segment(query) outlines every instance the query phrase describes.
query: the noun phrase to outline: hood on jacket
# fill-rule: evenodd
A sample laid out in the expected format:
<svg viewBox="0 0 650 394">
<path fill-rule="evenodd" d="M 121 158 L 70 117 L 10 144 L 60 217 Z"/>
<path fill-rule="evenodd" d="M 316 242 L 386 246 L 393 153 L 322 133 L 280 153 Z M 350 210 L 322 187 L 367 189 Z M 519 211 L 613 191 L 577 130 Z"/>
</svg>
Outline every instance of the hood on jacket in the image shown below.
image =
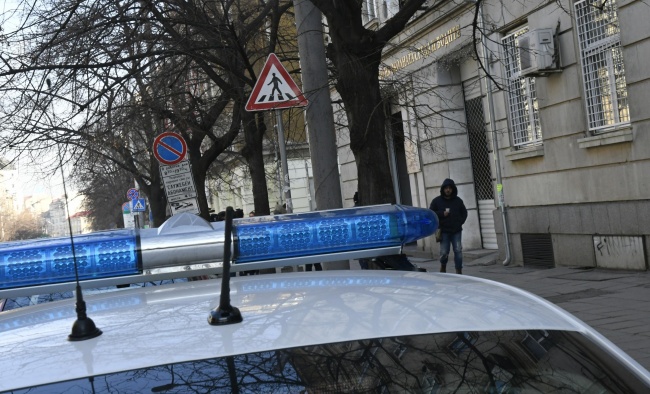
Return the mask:
<svg viewBox="0 0 650 394">
<path fill-rule="evenodd" d="M 447 186 L 451 186 L 452 188 L 452 197 L 456 197 L 457 195 L 457 188 L 453 180 L 448 178 L 444 180 L 440 188 L 440 195 L 444 196 L 444 192 L 443 189 Z"/>
</svg>

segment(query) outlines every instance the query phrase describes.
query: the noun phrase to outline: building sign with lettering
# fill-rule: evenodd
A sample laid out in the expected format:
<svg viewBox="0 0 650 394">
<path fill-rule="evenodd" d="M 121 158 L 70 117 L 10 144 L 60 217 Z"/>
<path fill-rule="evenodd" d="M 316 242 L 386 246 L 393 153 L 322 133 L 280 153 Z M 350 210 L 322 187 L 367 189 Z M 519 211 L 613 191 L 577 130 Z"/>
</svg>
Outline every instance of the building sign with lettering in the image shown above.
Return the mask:
<svg viewBox="0 0 650 394">
<path fill-rule="evenodd" d="M 412 64 L 418 60 L 425 58 L 429 56 L 441 48 L 447 47 L 454 41 L 461 37 L 460 25 L 456 25 L 444 33 L 438 36 L 398 59 L 387 67 L 380 69 L 379 74 L 381 78 L 388 78 L 394 73 Z"/>
</svg>

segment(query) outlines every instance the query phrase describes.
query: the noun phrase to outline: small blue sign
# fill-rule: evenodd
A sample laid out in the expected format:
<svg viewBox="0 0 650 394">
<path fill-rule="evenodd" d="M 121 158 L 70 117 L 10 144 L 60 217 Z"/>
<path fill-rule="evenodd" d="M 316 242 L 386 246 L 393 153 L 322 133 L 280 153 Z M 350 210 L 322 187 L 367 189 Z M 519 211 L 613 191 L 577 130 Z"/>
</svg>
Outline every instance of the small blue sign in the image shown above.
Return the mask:
<svg viewBox="0 0 650 394">
<path fill-rule="evenodd" d="M 139 196 L 139 192 L 138 190 L 134 188 L 130 188 L 127 192 L 127 198 L 131 200 L 137 199 Z"/>
<path fill-rule="evenodd" d="M 132 201 L 132 212 L 144 212 L 146 209 L 146 202 L 144 198 L 140 199 L 141 198 L 137 198 L 133 200 Z"/>
</svg>

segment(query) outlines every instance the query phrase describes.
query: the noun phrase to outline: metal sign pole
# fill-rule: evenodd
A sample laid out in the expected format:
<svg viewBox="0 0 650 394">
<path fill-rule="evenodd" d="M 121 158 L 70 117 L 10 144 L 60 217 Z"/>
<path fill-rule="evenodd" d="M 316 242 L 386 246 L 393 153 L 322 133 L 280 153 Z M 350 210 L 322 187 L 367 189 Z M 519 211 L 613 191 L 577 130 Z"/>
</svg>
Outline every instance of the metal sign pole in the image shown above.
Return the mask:
<svg viewBox="0 0 650 394">
<path fill-rule="evenodd" d="M 278 138 L 278 142 L 281 162 L 283 181 L 283 189 L 286 205 L 286 209 L 287 213 L 292 213 L 293 211 L 289 178 L 286 151 L 285 140 L 282 117 L 281 110 L 277 109 L 275 111 L 277 126 Z"/>
</svg>

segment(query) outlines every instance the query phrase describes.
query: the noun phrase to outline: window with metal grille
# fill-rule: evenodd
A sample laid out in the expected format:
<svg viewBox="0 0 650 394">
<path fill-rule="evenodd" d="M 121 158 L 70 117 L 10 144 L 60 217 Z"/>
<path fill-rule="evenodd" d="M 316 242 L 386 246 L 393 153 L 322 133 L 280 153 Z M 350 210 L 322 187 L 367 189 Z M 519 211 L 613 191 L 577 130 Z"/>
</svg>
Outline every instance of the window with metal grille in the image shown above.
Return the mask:
<svg viewBox="0 0 650 394">
<path fill-rule="evenodd" d="M 588 120 L 590 130 L 596 132 L 622 124 L 630 122 L 624 67 L 620 42 L 620 29 L 615 0 L 587 0 L 575 2 L 575 12 L 579 43 Z"/>
<path fill-rule="evenodd" d="M 528 31 L 528 27 L 523 27 L 508 35 L 502 39 L 504 54 L 506 77 L 508 88 L 508 108 L 513 146 L 520 147 L 538 144 L 542 142 L 542 132 L 539 118 L 538 103 L 536 95 L 535 84 L 534 78 L 520 76 L 521 64 L 522 60 L 517 49 L 519 45 L 518 41 L 520 36 Z"/>
<path fill-rule="evenodd" d="M 490 200 L 494 199 L 494 194 L 492 174 L 490 163 L 490 153 L 485 126 L 485 121 L 482 102 L 482 97 L 479 97 L 465 101 L 466 121 L 470 150 L 472 169 L 477 200 Z"/>
</svg>

